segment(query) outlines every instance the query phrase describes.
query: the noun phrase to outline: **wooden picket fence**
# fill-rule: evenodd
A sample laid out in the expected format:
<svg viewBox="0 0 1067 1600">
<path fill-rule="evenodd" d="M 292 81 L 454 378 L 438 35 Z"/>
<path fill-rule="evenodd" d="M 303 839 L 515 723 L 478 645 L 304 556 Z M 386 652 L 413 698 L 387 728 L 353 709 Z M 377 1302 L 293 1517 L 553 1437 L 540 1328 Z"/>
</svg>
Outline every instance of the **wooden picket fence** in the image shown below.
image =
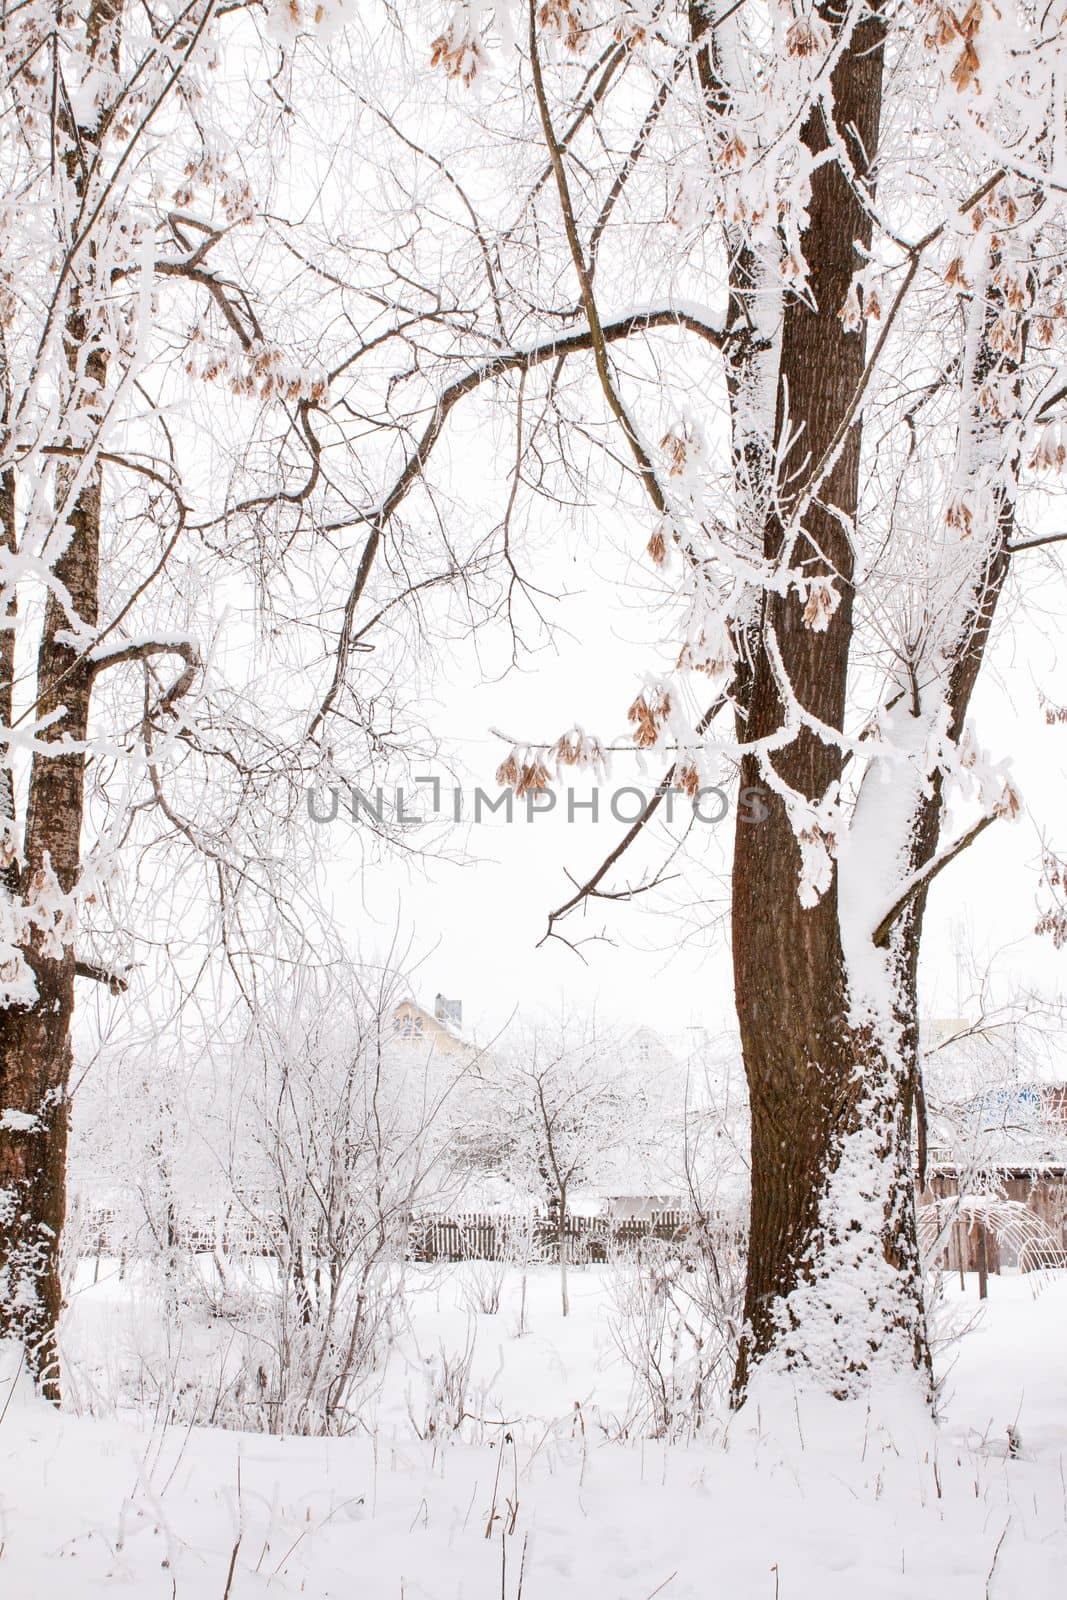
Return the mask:
<svg viewBox="0 0 1067 1600">
<path fill-rule="evenodd" d="M 432 1215 L 416 1216 L 409 1221 L 405 1244 L 399 1244 L 406 1259 L 421 1263 L 479 1261 L 551 1262 L 558 1259 L 559 1242 L 556 1221 L 545 1215 L 475 1212 L 444 1216 Z M 575 1265 L 602 1262 L 620 1251 L 631 1251 L 650 1238 L 670 1243 L 683 1237 L 689 1218 L 683 1211 L 657 1212 L 647 1219 L 618 1219 L 580 1215 L 567 1216 L 565 1231 L 568 1260 Z M 272 1254 L 263 1242 L 271 1229 L 248 1229 L 232 1216 L 224 1222 L 207 1215 L 175 1219 L 173 1243 L 195 1253 Z M 98 1207 L 84 1219 L 81 1247 L 86 1255 L 124 1255 L 148 1242 L 144 1227 L 135 1230 L 136 1241 L 111 1209 Z"/>
<path fill-rule="evenodd" d="M 557 1225 L 552 1218 L 482 1213 L 471 1213 L 448 1217 L 413 1218 L 409 1233 L 408 1258 L 424 1263 L 472 1260 L 523 1260 L 541 1262 L 558 1260 L 559 1240 Z M 648 1219 L 616 1219 L 575 1215 L 567 1217 L 565 1231 L 568 1260 L 576 1264 L 604 1261 L 619 1250 L 632 1250 L 649 1238 L 670 1242 L 680 1238 L 687 1223 L 686 1213 L 667 1210 Z"/>
</svg>

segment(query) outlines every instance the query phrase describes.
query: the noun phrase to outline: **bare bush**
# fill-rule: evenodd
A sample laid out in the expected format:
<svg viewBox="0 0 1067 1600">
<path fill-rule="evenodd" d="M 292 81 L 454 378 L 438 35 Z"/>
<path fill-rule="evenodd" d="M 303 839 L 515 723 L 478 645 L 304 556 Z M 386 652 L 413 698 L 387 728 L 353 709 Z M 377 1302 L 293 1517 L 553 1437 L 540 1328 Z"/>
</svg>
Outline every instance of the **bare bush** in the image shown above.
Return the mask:
<svg viewBox="0 0 1067 1600">
<path fill-rule="evenodd" d="M 442 1344 L 435 1356 L 427 1357 L 423 1364 L 424 1393 L 418 1408 L 409 1392 L 408 1412 L 414 1431 L 423 1440 L 444 1440 L 456 1434 L 470 1414 L 469 1394 L 476 1341 L 474 1326 L 469 1324 L 465 1344 L 460 1350 L 449 1350 Z"/>
<path fill-rule="evenodd" d="M 620 1436 L 638 1435 L 677 1440 L 699 1434 L 710 1413 L 723 1403 L 729 1391 L 741 1328 L 745 1269 L 741 1227 L 735 1215 L 698 1216 L 669 1243 L 650 1238 L 635 1251 L 616 1255 L 611 1266 L 614 1309 L 612 1329 L 615 1343 L 632 1376 L 628 1409 L 617 1425 Z"/>
<path fill-rule="evenodd" d="M 469 1312 L 485 1315 L 495 1315 L 499 1313 L 503 1286 L 507 1275 L 509 1263 L 507 1256 L 500 1249 L 494 1259 L 469 1258 L 466 1264 L 460 1294 Z"/>
<path fill-rule="evenodd" d="M 276 1433 L 346 1432 L 367 1422 L 394 1340 L 405 1319 L 405 1255 L 411 1215 L 444 1178 L 448 1145 L 444 1114 L 458 1069 L 399 1046 L 394 1038 L 395 980 L 383 975 L 371 989 L 355 976 L 344 993 L 299 993 L 269 1021 L 260 1016 L 245 1045 L 245 1074 L 233 1095 L 217 1213 L 228 1220 L 210 1248 L 196 1252 L 190 1240 L 167 1253 L 158 1291 L 187 1342 L 185 1365 L 160 1364 L 155 1404 L 172 1416 Z"/>
</svg>

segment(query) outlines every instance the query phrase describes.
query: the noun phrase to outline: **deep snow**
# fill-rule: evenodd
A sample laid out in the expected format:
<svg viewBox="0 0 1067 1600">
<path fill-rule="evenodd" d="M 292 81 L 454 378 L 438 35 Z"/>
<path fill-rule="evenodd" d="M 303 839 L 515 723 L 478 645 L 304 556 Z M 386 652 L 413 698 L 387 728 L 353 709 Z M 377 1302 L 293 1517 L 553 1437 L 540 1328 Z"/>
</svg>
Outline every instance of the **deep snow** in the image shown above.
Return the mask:
<svg viewBox="0 0 1067 1600">
<path fill-rule="evenodd" d="M 414 1334 L 397 1349 L 382 1387 L 375 1434 L 329 1439 L 287 1439 L 154 1423 L 145 1410 L 120 1417 L 58 1415 L 7 1375 L 0 1385 L 0 1590 L 5 1600 L 79 1599 L 107 1592 L 201 1600 L 287 1594 L 355 1600 L 626 1600 L 936 1600 L 1051 1600 L 1064 1594 L 1067 1565 L 1067 1372 L 1064 1362 L 1067 1280 L 1050 1281 L 1037 1296 L 1025 1278 L 995 1278 L 978 1325 L 942 1353 L 944 1421 L 932 1428 L 904 1394 L 882 1405 L 880 1424 L 865 1406 L 801 1403 L 779 1389 L 693 1445 L 607 1441 L 614 1420 L 624 1414 L 629 1382 L 612 1343 L 606 1268 L 573 1273 L 571 1319 L 560 1317 L 554 1273 L 540 1268 L 529 1285 L 529 1334 L 516 1338 L 517 1282 L 511 1281 L 496 1316 L 468 1312 L 462 1267 L 426 1275 L 412 1305 Z M 114 1350 L 145 1350 L 146 1314 L 111 1270 L 77 1293 L 67 1323 L 67 1350 L 81 1403 L 104 1404 Z M 469 1396 L 477 1416 L 447 1441 L 419 1440 L 410 1418 L 423 1418 L 424 1374 L 443 1348 L 464 1347 L 472 1328 L 477 1338 Z M 946 1310 L 959 1326 L 979 1309 L 975 1283 L 946 1285 Z"/>
</svg>

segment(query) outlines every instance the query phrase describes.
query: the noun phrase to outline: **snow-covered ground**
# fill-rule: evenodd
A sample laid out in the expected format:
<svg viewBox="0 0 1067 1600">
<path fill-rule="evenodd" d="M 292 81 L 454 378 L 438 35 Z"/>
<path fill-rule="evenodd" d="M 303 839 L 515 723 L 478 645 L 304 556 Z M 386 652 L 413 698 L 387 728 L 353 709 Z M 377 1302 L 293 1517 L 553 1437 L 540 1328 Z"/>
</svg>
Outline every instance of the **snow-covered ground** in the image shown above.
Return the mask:
<svg viewBox="0 0 1067 1600">
<path fill-rule="evenodd" d="M 1024 1278 L 995 1278 L 979 1323 L 943 1352 L 943 1421 L 935 1430 L 904 1397 L 879 1423 L 863 1406 L 797 1404 L 779 1392 L 691 1444 L 609 1439 L 626 1411 L 630 1380 L 613 1341 L 608 1268 L 573 1273 L 571 1318 L 562 1320 L 553 1272 L 539 1269 L 528 1284 L 528 1332 L 518 1338 L 518 1283 L 510 1280 L 495 1316 L 470 1311 L 469 1267 L 425 1273 L 412 1302 L 412 1332 L 394 1352 L 377 1406 L 375 1432 L 330 1439 L 277 1438 L 155 1422 L 147 1408 L 117 1417 L 57 1414 L 8 1375 L 0 1385 L 0 1594 L 7 1600 L 80 1599 L 108 1592 L 198 1600 L 291 1595 L 360 1600 L 718 1600 L 1053 1600 L 1067 1588 L 1067 1281 L 1051 1281 L 1036 1298 Z M 168 1354 L 162 1329 L 146 1342 L 145 1309 L 106 1266 L 99 1283 L 78 1288 L 66 1329 L 73 1402 L 101 1407 L 121 1352 L 151 1365 Z M 474 1339 L 466 1421 L 457 1436 L 424 1438 L 429 1390 L 443 1353 L 464 1353 Z M 947 1285 L 946 1312 L 960 1326 L 979 1309 L 975 1286 Z"/>
</svg>

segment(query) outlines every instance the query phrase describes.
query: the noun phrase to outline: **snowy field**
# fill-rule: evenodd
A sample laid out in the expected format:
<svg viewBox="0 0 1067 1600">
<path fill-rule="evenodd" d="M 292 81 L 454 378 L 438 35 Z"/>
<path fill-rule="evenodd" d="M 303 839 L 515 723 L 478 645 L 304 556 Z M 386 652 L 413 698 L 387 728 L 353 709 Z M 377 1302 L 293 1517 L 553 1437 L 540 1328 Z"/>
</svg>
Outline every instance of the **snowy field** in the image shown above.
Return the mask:
<svg viewBox="0 0 1067 1600">
<path fill-rule="evenodd" d="M 993 1278 L 987 1305 L 970 1332 L 942 1347 L 943 1421 L 936 1429 L 904 1402 L 880 1422 L 863 1408 L 826 1402 L 814 1411 L 779 1393 L 729 1421 L 713 1420 L 699 1443 L 619 1440 L 631 1384 L 614 1337 L 610 1268 L 572 1274 L 572 1316 L 563 1321 L 553 1270 L 540 1268 L 527 1285 L 527 1332 L 518 1337 L 518 1280 L 507 1282 L 497 1314 L 473 1312 L 469 1266 L 424 1272 L 411 1299 L 411 1330 L 394 1348 L 368 1430 L 343 1438 L 287 1439 L 171 1424 L 153 1418 L 150 1402 L 106 1416 L 110 1394 L 137 1369 L 178 1370 L 174 1348 L 128 1282 L 106 1263 L 95 1286 L 90 1271 L 74 1295 L 66 1328 L 69 1412 L 58 1415 L 9 1372 L 0 1386 L 0 1594 L 7 1600 L 110 1594 L 206 1600 L 289 1594 L 356 1600 L 677 1600 L 984 1600 L 1052 1600 L 1064 1593 L 1067 1564 L 1067 1281 L 1051 1281 L 1036 1298 L 1024 1278 Z M 469 1357 L 465 1422 L 454 1430 L 433 1400 L 444 1366 Z M 940 1327 L 962 1328 L 978 1311 L 976 1284 L 948 1283 Z"/>
</svg>

